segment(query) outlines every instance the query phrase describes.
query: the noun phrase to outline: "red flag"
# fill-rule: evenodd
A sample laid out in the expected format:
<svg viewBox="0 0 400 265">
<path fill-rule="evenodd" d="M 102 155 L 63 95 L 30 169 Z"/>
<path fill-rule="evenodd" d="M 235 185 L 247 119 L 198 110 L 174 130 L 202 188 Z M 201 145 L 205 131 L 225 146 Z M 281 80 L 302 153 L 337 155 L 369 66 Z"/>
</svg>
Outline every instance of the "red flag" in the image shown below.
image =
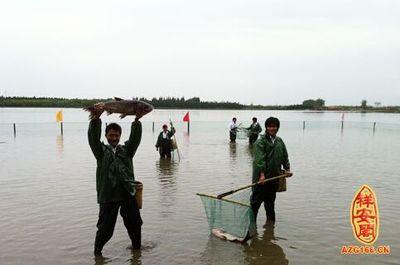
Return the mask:
<svg viewBox="0 0 400 265">
<path fill-rule="evenodd" d="M 186 122 L 190 122 L 189 113 L 188 111 L 183 118 L 183 121 Z"/>
</svg>

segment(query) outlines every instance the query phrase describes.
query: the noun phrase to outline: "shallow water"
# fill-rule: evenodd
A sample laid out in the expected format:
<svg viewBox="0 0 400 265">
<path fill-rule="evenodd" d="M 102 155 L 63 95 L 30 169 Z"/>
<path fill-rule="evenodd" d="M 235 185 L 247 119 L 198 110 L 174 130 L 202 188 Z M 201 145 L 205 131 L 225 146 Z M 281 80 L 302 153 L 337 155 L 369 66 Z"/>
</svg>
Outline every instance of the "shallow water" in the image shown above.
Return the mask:
<svg viewBox="0 0 400 265">
<path fill-rule="evenodd" d="M 87 115 L 76 109 L 65 109 L 64 136 L 60 135 L 58 125 L 53 122 L 56 109 L 0 109 L 0 264 L 299 264 L 399 264 L 400 256 L 399 210 L 397 204 L 400 200 L 397 168 L 400 163 L 400 114 L 346 114 L 344 128 L 340 128 L 340 113 L 221 111 L 193 111 L 190 135 L 186 131 L 186 124 L 177 121 L 177 139 L 182 157 L 180 161 L 175 157 L 170 163 L 159 160 L 154 145 L 160 127 L 171 116 L 173 120 L 181 120 L 186 111 L 179 110 L 158 110 L 143 119 L 143 139 L 134 159 L 136 178 L 144 183 L 144 204 L 141 212 L 143 220 L 143 251 L 132 253 L 129 247 L 129 239 L 120 216 L 113 237 L 103 251 L 106 261 L 95 261 L 92 255 L 98 210 L 95 187 L 95 161 L 87 143 Z M 226 242 L 210 235 L 202 204 L 195 192 L 216 194 L 250 183 L 252 154 L 246 141 L 238 140 L 236 146 L 228 143 L 227 125 L 233 114 L 246 125 L 253 115 L 264 119 L 272 113 L 283 121 L 279 134 L 284 140 L 288 149 L 294 176 L 288 180 L 288 191 L 278 194 L 276 203 L 277 221 L 275 227 L 263 227 L 265 220 L 263 208 L 258 217 L 258 237 L 244 245 Z M 381 222 L 380 236 L 374 245 L 390 245 L 391 255 L 340 255 L 342 245 L 360 245 L 353 236 L 349 218 L 349 207 L 355 193 L 363 183 L 372 186 L 378 198 Z M 122 141 L 127 138 L 129 124 L 126 119 L 121 123 L 123 127 Z M 118 121 L 116 114 L 104 118 L 104 122 Z M 17 122 L 17 137 L 13 137 L 12 122 Z M 152 121 L 155 121 L 156 132 L 152 133 Z M 377 122 L 376 132 L 372 130 L 373 121 Z M 307 121 L 304 131 L 302 120 Z"/>
</svg>

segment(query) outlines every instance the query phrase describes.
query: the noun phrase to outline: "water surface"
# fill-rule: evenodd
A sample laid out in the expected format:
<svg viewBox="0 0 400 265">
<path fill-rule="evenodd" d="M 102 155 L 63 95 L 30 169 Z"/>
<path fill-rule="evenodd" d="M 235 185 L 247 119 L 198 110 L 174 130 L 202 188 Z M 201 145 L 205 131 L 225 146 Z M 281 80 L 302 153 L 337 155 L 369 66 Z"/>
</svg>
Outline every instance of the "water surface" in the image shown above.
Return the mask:
<svg viewBox="0 0 400 265">
<path fill-rule="evenodd" d="M 191 134 L 186 133 L 186 124 L 180 122 L 186 110 L 157 110 L 143 118 L 143 136 L 141 144 L 134 158 L 135 176 L 144 183 L 144 204 L 141 212 L 143 220 L 143 251 L 132 254 L 128 247 L 130 242 L 120 216 L 113 237 L 102 252 L 107 258 L 105 264 L 399 264 L 400 256 L 399 252 L 400 222 L 397 204 L 400 200 L 397 168 L 400 163 L 400 115 L 346 113 L 343 131 L 340 124 L 341 113 L 246 111 L 191 111 Z M 87 143 L 87 114 L 77 109 L 64 109 L 64 135 L 60 136 L 59 126 L 53 121 L 56 109 L 18 109 L 6 108 L 0 110 L 0 264 L 95 264 L 92 254 L 98 211 L 95 187 L 95 160 Z M 202 204 L 195 192 L 216 194 L 250 183 L 252 152 L 245 140 L 238 140 L 237 145 L 230 145 L 227 124 L 233 115 L 246 126 L 254 115 L 263 119 L 273 114 L 283 121 L 279 134 L 284 140 L 288 149 L 294 175 L 288 182 L 288 191 L 278 194 L 276 203 L 277 221 L 275 227 L 264 227 L 265 215 L 262 208 L 258 220 L 258 237 L 244 245 L 222 241 L 210 235 Z M 387 256 L 344 256 L 339 253 L 342 245 L 360 245 L 353 236 L 349 219 L 349 207 L 355 192 L 363 183 L 372 186 L 378 198 L 381 220 L 380 236 L 374 245 L 390 245 L 392 254 Z M 170 116 L 176 122 L 177 139 L 182 157 L 180 161 L 176 157 L 170 162 L 160 161 L 154 147 L 158 131 Z M 129 120 L 122 120 L 123 130 L 122 141 L 128 137 Z M 119 121 L 115 114 L 104 118 L 104 122 Z M 14 139 L 12 125 L 17 123 L 17 134 Z M 377 122 L 376 131 L 372 130 L 373 122 Z M 154 120 L 156 132 L 151 131 Z M 302 120 L 307 121 L 304 131 Z"/>
</svg>

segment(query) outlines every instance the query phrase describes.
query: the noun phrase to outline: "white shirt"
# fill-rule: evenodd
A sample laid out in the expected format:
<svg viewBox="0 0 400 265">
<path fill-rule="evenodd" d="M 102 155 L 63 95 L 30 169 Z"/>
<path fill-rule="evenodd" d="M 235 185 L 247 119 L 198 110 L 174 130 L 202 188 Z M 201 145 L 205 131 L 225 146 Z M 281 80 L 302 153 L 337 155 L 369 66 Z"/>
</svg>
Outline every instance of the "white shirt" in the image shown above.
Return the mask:
<svg viewBox="0 0 400 265">
<path fill-rule="evenodd" d="M 232 121 L 229 125 L 229 129 L 230 131 L 234 130 L 238 127 L 237 124 Z"/>
<path fill-rule="evenodd" d="M 273 144 L 274 144 L 274 143 L 276 139 L 276 135 L 275 137 L 269 136 Z"/>
<path fill-rule="evenodd" d="M 115 155 L 118 145 L 114 147 L 111 145 L 110 145 L 113 152 Z"/>
<path fill-rule="evenodd" d="M 163 131 L 163 137 L 162 135 L 163 139 L 168 139 L 168 131 L 166 132 Z"/>
</svg>

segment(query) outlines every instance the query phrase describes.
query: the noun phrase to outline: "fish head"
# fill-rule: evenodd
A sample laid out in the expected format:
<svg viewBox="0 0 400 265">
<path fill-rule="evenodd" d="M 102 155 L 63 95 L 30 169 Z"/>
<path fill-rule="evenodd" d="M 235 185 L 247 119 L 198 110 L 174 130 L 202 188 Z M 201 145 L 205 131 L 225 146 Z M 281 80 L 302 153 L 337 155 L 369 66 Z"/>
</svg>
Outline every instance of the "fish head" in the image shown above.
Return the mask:
<svg viewBox="0 0 400 265">
<path fill-rule="evenodd" d="M 151 112 L 152 110 L 153 112 L 154 107 L 150 104 L 146 102 L 140 101 L 139 102 L 136 112 L 137 115 L 143 116 Z"/>
</svg>

